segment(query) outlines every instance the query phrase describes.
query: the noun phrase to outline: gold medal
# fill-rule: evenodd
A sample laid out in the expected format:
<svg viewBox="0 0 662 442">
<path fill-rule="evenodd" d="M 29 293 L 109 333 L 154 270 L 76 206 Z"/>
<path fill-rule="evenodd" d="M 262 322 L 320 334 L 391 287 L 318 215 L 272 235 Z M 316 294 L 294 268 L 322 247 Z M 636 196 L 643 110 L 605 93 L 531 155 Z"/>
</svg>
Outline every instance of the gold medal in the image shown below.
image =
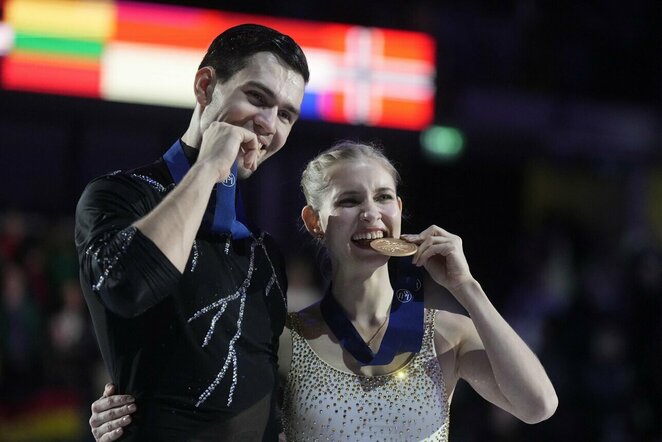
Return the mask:
<svg viewBox="0 0 662 442">
<path fill-rule="evenodd" d="M 371 241 L 370 246 L 375 250 L 384 255 L 398 257 L 409 256 L 415 254 L 417 250 L 417 245 L 400 239 L 392 238 L 382 238 Z"/>
</svg>

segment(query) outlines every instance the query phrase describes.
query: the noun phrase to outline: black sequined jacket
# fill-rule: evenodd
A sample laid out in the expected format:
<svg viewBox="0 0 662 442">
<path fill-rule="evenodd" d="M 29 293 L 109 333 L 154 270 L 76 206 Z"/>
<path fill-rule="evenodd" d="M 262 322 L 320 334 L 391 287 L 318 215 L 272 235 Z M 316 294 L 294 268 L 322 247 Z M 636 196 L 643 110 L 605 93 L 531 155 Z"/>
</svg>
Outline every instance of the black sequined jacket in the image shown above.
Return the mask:
<svg viewBox="0 0 662 442">
<path fill-rule="evenodd" d="M 286 315 L 286 282 L 283 258 L 269 235 L 253 230 L 250 238 L 234 241 L 227 235 L 214 234 L 201 228 L 193 245 L 185 271 L 182 275 L 154 244 L 131 224 L 152 210 L 174 186 L 165 162 L 161 159 L 151 165 L 126 172 L 116 172 L 93 180 L 85 189 L 77 205 L 75 237 L 80 265 L 80 279 L 105 364 L 120 393 L 136 396 L 137 411 L 122 440 L 161 441 L 260 440 L 275 438 L 274 404 L 277 381 L 277 350 Z M 184 146 L 187 157 L 194 162 L 197 151 Z"/>
</svg>

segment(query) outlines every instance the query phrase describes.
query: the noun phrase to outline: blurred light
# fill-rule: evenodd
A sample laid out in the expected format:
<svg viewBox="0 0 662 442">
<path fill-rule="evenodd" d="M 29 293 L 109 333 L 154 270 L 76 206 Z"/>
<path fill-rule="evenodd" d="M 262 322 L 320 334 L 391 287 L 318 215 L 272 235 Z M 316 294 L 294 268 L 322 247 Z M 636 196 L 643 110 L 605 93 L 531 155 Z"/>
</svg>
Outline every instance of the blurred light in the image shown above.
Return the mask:
<svg viewBox="0 0 662 442">
<path fill-rule="evenodd" d="M 78 0 L 70 1 L 28 0 L 8 0 L 5 4 L 5 21 L 11 24 L 13 28 L 27 34 L 38 34 L 44 36 L 66 38 L 65 37 L 100 41 L 107 38 L 112 34 L 115 20 L 115 7 L 112 1 L 86 1 Z"/>
<path fill-rule="evenodd" d="M 83 57 L 67 57 L 52 55 L 35 55 L 28 53 L 18 53 L 6 58 L 2 64 L 2 84 L 4 88 L 11 88 L 20 85 L 20 90 L 27 90 L 37 92 L 70 95 L 94 98 L 99 98 L 99 66 L 94 60 L 90 60 Z"/>
<path fill-rule="evenodd" d="M 434 120 L 436 56 L 436 44 L 433 38 L 423 33 L 343 24 L 285 19 L 182 6 L 112 0 L 6 0 L 3 26 L 5 43 L 0 40 L 0 52 L 5 47 L 6 58 L 0 77 L 3 87 L 8 89 L 101 98 L 107 100 L 189 108 L 193 108 L 192 79 L 209 43 L 223 30 L 242 23 L 256 23 L 275 28 L 296 40 L 307 54 L 311 75 L 302 106 L 301 119 L 413 130 L 422 130 Z M 55 75 L 47 75 L 48 69 L 55 69 Z"/>
<path fill-rule="evenodd" d="M 464 136 L 459 130 L 451 127 L 437 126 L 432 126 L 421 133 L 420 140 L 423 151 L 427 158 L 433 161 L 447 161 L 457 158 L 462 152 L 464 148 Z"/>
<path fill-rule="evenodd" d="M 184 48 L 128 43 L 115 43 L 107 48 L 103 57 L 101 76 L 101 86 L 102 96 L 106 99 L 114 101 L 164 105 L 173 105 L 192 108 L 195 104 L 195 99 L 190 90 L 192 74 L 196 71 L 190 68 L 200 63 L 200 55 L 197 51 Z M 142 77 L 150 80 L 136 82 L 136 72 L 140 72 Z"/>
<path fill-rule="evenodd" d="M 46 38 L 40 35 L 19 34 L 15 37 L 14 48 L 17 52 L 30 53 L 44 53 L 78 55 L 82 57 L 94 58 L 98 58 L 102 51 L 102 45 L 100 41 L 81 40 L 55 37 L 51 38 Z"/>
<path fill-rule="evenodd" d="M 1 22 L 0 23 L 0 57 L 8 53 L 12 50 L 14 39 L 14 34 L 12 28 L 8 26 Z"/>
</svg>

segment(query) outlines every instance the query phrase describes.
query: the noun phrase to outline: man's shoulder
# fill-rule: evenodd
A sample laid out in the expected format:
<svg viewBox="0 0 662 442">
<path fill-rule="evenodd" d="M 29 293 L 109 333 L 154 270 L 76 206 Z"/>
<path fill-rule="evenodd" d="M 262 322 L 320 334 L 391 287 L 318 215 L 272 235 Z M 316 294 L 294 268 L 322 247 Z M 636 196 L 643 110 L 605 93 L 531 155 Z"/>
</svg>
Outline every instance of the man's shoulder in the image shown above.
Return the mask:
<svg viewBox="0 0 662 442">
<path fill-rule="evenodd" d="M 123 172 L 127 178 L 150 187 L 160 193 L 166 193 L 174 186 L 173 182 L 162 159 L 159 159 L 148 165 L 146 165 Z"/>
<path fill-rule="evenodd" d="M 134 187 L 140 189 L 146 186 L 158 192 L 165 193 L 173 183 L 161 159 L 150 164 L 141 166 L 131 169 L 113 171 L 94 178 L 86 185 L 86 191 L 93 190 L 100 190 L 127 187 L 125 186 Z"/>
<path fill-rule="evenodd" d="M 251 231 L 253 231 L 255 237 L 261 238 L 262 243 L 271 251 L 277 252 L 277 253 L 281 254 L 282 252 L 279 242 L 275 239 L 273 235 L 257 226 L 253 224 L 250 224 Z"/>
</svg>

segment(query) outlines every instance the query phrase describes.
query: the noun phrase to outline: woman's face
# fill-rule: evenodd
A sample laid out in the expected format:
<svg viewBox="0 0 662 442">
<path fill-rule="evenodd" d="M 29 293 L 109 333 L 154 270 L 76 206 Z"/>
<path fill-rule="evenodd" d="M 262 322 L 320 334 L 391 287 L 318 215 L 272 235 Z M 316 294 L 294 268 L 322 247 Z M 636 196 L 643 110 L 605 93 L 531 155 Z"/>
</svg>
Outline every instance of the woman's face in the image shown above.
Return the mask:
<svg viewBox="0 0 662 442">
<path fill-rule="evenodd" d="M 366 158 L 356 161 L 343 161 L 333 166 L 329 172 L 329 185 L 324 195 L 319 213 L 319 222 L 324 235 L 324 242 L 328 249 L 334 264 L 375 262 L 380 265 L 389 259 L 373 250 L 368 243 L 375 238 L 400 236 L 402 204 L 396 193 L 396 186 L 393 178 L 389 173 L 378 161 Z"/>
</svg>

